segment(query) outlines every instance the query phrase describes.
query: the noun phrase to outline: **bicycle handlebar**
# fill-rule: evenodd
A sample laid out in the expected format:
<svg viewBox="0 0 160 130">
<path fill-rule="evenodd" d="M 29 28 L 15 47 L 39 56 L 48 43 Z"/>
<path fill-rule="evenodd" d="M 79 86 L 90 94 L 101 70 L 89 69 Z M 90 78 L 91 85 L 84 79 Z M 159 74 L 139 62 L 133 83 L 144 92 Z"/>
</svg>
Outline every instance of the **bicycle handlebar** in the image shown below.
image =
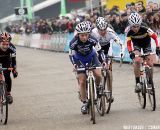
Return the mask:
<svg viewBox="0 0 160 130">
<path fill-rule="evenodd" d="M 144 58 L 147 56 L 157 54 L 154 52 L 150 53 L 147 53 L 143 54 L 135 55 L 135 57 L 139 57 Z"/>
<path fill-rule="evenodd" d="M 107 58 L 123 58 L 120 56 L 112 56 L 108 55 Z"/>
<path fill-rule="evenodd" d="M 0 68 L 0 71 L 8 70 L 11 71 L 14 69 L 12 68 Z"/>
<path fill-rule="evenodd" d="M 112 56 L 108 55 L 107 57 L 112 59 L 115 58 L 120 58 L 120 65 L 119 66 L 121 67 L 123 62 L 123 58 L 125 58 L 121 56 L 123 55 L 119 56 Z"/>
<path fill-rule="evenodd" d="M 77 68 L 76 71 L 82 71 L 91 70 L 98 69 L 102 69 L 104 67 L 86 67 L 82 68 Z"/>
</svg>

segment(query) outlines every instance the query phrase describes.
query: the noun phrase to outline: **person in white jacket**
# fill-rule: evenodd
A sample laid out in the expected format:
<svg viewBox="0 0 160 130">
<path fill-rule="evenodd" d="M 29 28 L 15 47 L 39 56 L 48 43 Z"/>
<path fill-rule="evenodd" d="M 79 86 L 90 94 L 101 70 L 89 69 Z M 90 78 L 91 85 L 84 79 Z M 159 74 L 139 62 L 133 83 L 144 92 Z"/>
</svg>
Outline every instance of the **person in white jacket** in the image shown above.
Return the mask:
<svg viewBox="0 0 160 130">
<path fill-rule="evenodd" d="M 120 50 L 120 56 L 123 57 L 124 55 L 124 46 L 121 40 L 118 36 L 114 30 L 109 27 L 107 22 L 106 22 L 105 18 L 101 17 L 98 17 L 97 21 L 96 19 L 96 26 L 93 30 L 92 28 L 92 32 L 91 35 L 92 35 L 98 40 L 101 46 L 101 47 L 104 52 L 106 59 L 106 63 L 108 63 L 108 67 L 110 63 L 109 62 L 107 57 L 108 55 L 112 55 L 113 51 L 112 53 L 112 47 L 110 50 L 111 45 L 111 41 L 113 41 L 118 44 L 119 44 Z M 108 91 L 111 91 L 112 89 L 111 85 L 109 89 L 109 87 L 108 85 Z M 112 100 L 113 102 L 113 98 L 112 96 Z"/>
</svg>

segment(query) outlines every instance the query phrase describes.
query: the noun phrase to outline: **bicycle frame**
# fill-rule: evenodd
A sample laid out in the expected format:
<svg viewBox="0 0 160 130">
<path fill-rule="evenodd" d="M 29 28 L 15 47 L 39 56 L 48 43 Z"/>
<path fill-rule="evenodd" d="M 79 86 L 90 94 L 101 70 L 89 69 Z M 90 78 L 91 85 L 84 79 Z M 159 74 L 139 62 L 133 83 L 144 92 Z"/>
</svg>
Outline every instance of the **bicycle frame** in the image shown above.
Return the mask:
<svg viewBox="0 0 160 130">
<path fill-rule="evenodd" d="M 88 100 L 90 100 L 90 93 L 89 93 L 91 88 L 89 87 L 90 85 L 89 84 L 89 80 L 92 80 L 93 79 L 94 86 L 93 91 L 94 89 L 94 99 L 97 99 L 97 95 L 95 82 L 95 78 L 93 74 L 93 71 L 89 70 L 86 71 L 87 79 L 87 92 Z"/>
<path fill-rule="evenodd" d="M 95 78 L 93 74 L 93 70 L 96 69 L 102 69 L 102 67 L 88 67 L 84 68 L 77 68 L 77 71 L 86 71 L 87 81 L 86 79 L 87 83 L 87 94 L 88 98 L 90 97 L 89 90 L 91 88 L 88 87 L 89 85 L 89 80 L 92 79 L 93 79 L 94 85 L 94 93 L 95 97 L 93 98 L 97 99 L 97 94 L 96 89 Z"/>
<path fill-rule="evenodd" d="M 91 112 L 91 122 L 92 120 L 94 125 L 96 123 L 95 118 L 95 107 L 97 99 L 97 93 L 96 89 L 95 78 L 93 74 L 93 70 L 99 68 L 103 68 L 101 67 L 86 67 L 84 68 L 78 68 L 77 71 L 85 71 L 86 73 L 87 78 L 86 83 L 87 81 L 86 86 L 87 92 L 86 94 L 88 102 L 88 106 L 89 110 L 88 113 Z"/>
<path fill-rule="evenodd" d="M 140 55 L 135 55 L 135 57 L 141 57 L 142 59 L 141 58 L 140 69 L 140 76 L 142 81 L 145 82 L 146 88 L 148 88 L 147 80 L 146 69 L 147 67 L 149 70 L 153 67 L 150 67 L 147 63 L 147 57 L 146 56 L 155 54 L 156 53 L 152 53 L 148 54 Z"/>
<path fill-rule="evenodd" d="M 2 68 L 2 64 L 0 64 L 0 82 L 1 86 L 0 91 L 0 114 L 1 118 L 0 116 L 1 120 L 0 118 L 1 121 L 4 125 L 7 124 L 8 116 L 8 105 L 6 91 L 7 91 L 6 88 L 5 80 L 3 72 L 5 70 L 11 70 L 8 68 Z"/>
<path fill-rule="evenodd" d="M 5 80 L 4 77 L 2 66 L 2 64 L 0 64 L 0 81 L 4 81 Z"/>
<path fill-rule="evenodd" d="M 155 54 L 156 53 L 149 53 L 147 54 L 139 55 L 135 55 L 135 57 L 140 57 L 142 58 L 140 64 L 140 81 L 142 88 L 141 87 L 141 92 L 138 92 L 138 97 L 140 104 L 143 109 L 146 107 L 146 93 L 148 93 L 150 103 L 151 103 L 152 110 L 154 111 L 156 107 L 156 102 L 155 93 L 153 81 L 151 71 L 150 71 L 152 67 L 150 67 L 147 63 L 148 58 L 147 56 Z M 149 85 L 149 84 L 153 86 L 151 88 Z M 150 81 L 151 83 L 148 82 Z M 152 101 L 153 98 L 153 103 Z"/>
</svg>

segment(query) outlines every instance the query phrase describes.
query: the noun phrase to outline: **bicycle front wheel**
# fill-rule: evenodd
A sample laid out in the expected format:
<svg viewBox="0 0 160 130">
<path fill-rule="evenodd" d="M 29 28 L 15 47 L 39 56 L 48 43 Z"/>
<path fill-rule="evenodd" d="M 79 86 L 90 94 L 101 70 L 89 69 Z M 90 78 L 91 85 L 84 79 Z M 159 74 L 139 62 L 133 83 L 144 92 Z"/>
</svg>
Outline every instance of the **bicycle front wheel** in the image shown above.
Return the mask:
<svg viewBox="0 0 160 130">
<path fill-rule="evenodd" d="M 156 107 L 156 103 L 155 90 L 153 80 L 151 77 L 151 71 L 148 69 L 146 69 L 147 79 L 147 84 L 148 86 L 146 92 L 147 90 L 148 96 L 148 97 L 152 110 L 155 111 Z"/>
<path fill-rule="evenodd" d="M 94 125 L 96 123 L 95 118 L 95 107 L 94 103 L 95 99 L 94 96 L 95 98 L 94 94 L 95 96 L 94 91 L 94 82 L 93 78 L 89 78 L 89 87 L 90 99 L 90 103 L 89 107 L 91 108 L 89 108 L 91 112 L 90 111 L 91 115 L 91 120 L 93 123 Z"/>
<path fill-rule="evenodd" d="M 109 88 L 111 89 L 108 93 L 107 91 L 105 95 L 106 99 L 106 106 L 105 104 L 106 108 L 106 112 L 104 112 L 108 114 L 110 110 L 112 101 L 112 75 L 112 71 L 108 70 L 107 72 L 106 70 L 106 77 L 104 77 L 104 87 L 105 85 L 106 87 L 106 83 L 107 81 L 107 88 L 105 87 L 105 89 L 106 91 L 108 87 Z"/>
<path fill-rule="evenodd" d="M 97 103 L 96 107 L 98 112 L 101 116 L 104 116 L 106 108 L 105 103 L 106 105 L 106 98 L 104 94 L 102 93 L 101 97 L 97 99 Z"/>
<path fill-rule="evenodd" d="M 155 90 L 154 85 L 152 80 L 152 83 L 149 85 L 151 85 L 151 89 L 149 90 L 147 90 L 148 96 L 148 97 L 152 110 L 155 111 L 156 107 L 156 103 Z"/>
<path fill-rule="evenodd" d="M 139 91 L 138 94 L 138 98 L 141 108 L 145 109 L 146 105 L 146 84 L 144 80 L 143 81 L 143 77 L 140 77 L 141 89 L 140 93 Z"/>
<path fill-rule="evenodd" d="M 0 122 L 5 125 L 6 123 L 7 125 L 8 117 L 8 105 L 6 91 L 6 87 L 5 83 L 0 83 Z"/>
</svg>

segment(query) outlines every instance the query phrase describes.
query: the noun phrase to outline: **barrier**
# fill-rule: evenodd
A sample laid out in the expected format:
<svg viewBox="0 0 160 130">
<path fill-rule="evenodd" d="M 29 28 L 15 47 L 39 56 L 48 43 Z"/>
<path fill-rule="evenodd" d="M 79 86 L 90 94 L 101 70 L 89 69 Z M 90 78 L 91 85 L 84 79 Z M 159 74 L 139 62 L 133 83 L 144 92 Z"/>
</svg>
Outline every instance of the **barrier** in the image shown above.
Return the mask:
<svg viewBox="0 0 160 130">
<path fill-rule="evenodd" d="M 18 34 L 11 34 L 12 36 L 12 41 L 15 45 L 27 47 L 42 49 L 47 50 L 59 51 L 64 52 L 64 51 L 67 52 L 67 47 L 66 49 L 67 41 L 67 36 L 70 34 L 64 33 L 56 33 L 51 35 L 45 34 L 33 34 L 29 35 L 23 34 L 22 35 Z M 68 46 L 69 44 L 69 39 L 68 41 Z"/>
<path fill-rule="evenodd" d="M 15 45 L 28 47 L 42 49 L 46 50 L 50 50 L 62 52 L 68 52 L 69 50 L 69 44 L 73 37 L 73 33 L 55 33 L 51 35 L 45 34 L 32 34 L 28 35 L 24 34 L 11 34 L 13 40 L 12 41 Z M 120 34 L 122 35 L 119 35 L 120 39 L 121 39 L 125 46 L 125 55 L 124 62 L 131 62 L 131 58 L 130 60 L 129 55 L 127 48 L 125 35 L 124 34 Z M 120 49 L 119 51 L 119 46 L 117 44 L 111 43 L 112 45 L 113 54 L 115 55 L 119 55 Z M 154 52 L 155 50 L 155 45 L 153 39 L 152 41 L 152 48 Z M 160 34 L 159 37 L 158 35 L 159 39 L 160 39 Z M 160 61 L 158 64 L 160 65 Z"/>
</svg>

